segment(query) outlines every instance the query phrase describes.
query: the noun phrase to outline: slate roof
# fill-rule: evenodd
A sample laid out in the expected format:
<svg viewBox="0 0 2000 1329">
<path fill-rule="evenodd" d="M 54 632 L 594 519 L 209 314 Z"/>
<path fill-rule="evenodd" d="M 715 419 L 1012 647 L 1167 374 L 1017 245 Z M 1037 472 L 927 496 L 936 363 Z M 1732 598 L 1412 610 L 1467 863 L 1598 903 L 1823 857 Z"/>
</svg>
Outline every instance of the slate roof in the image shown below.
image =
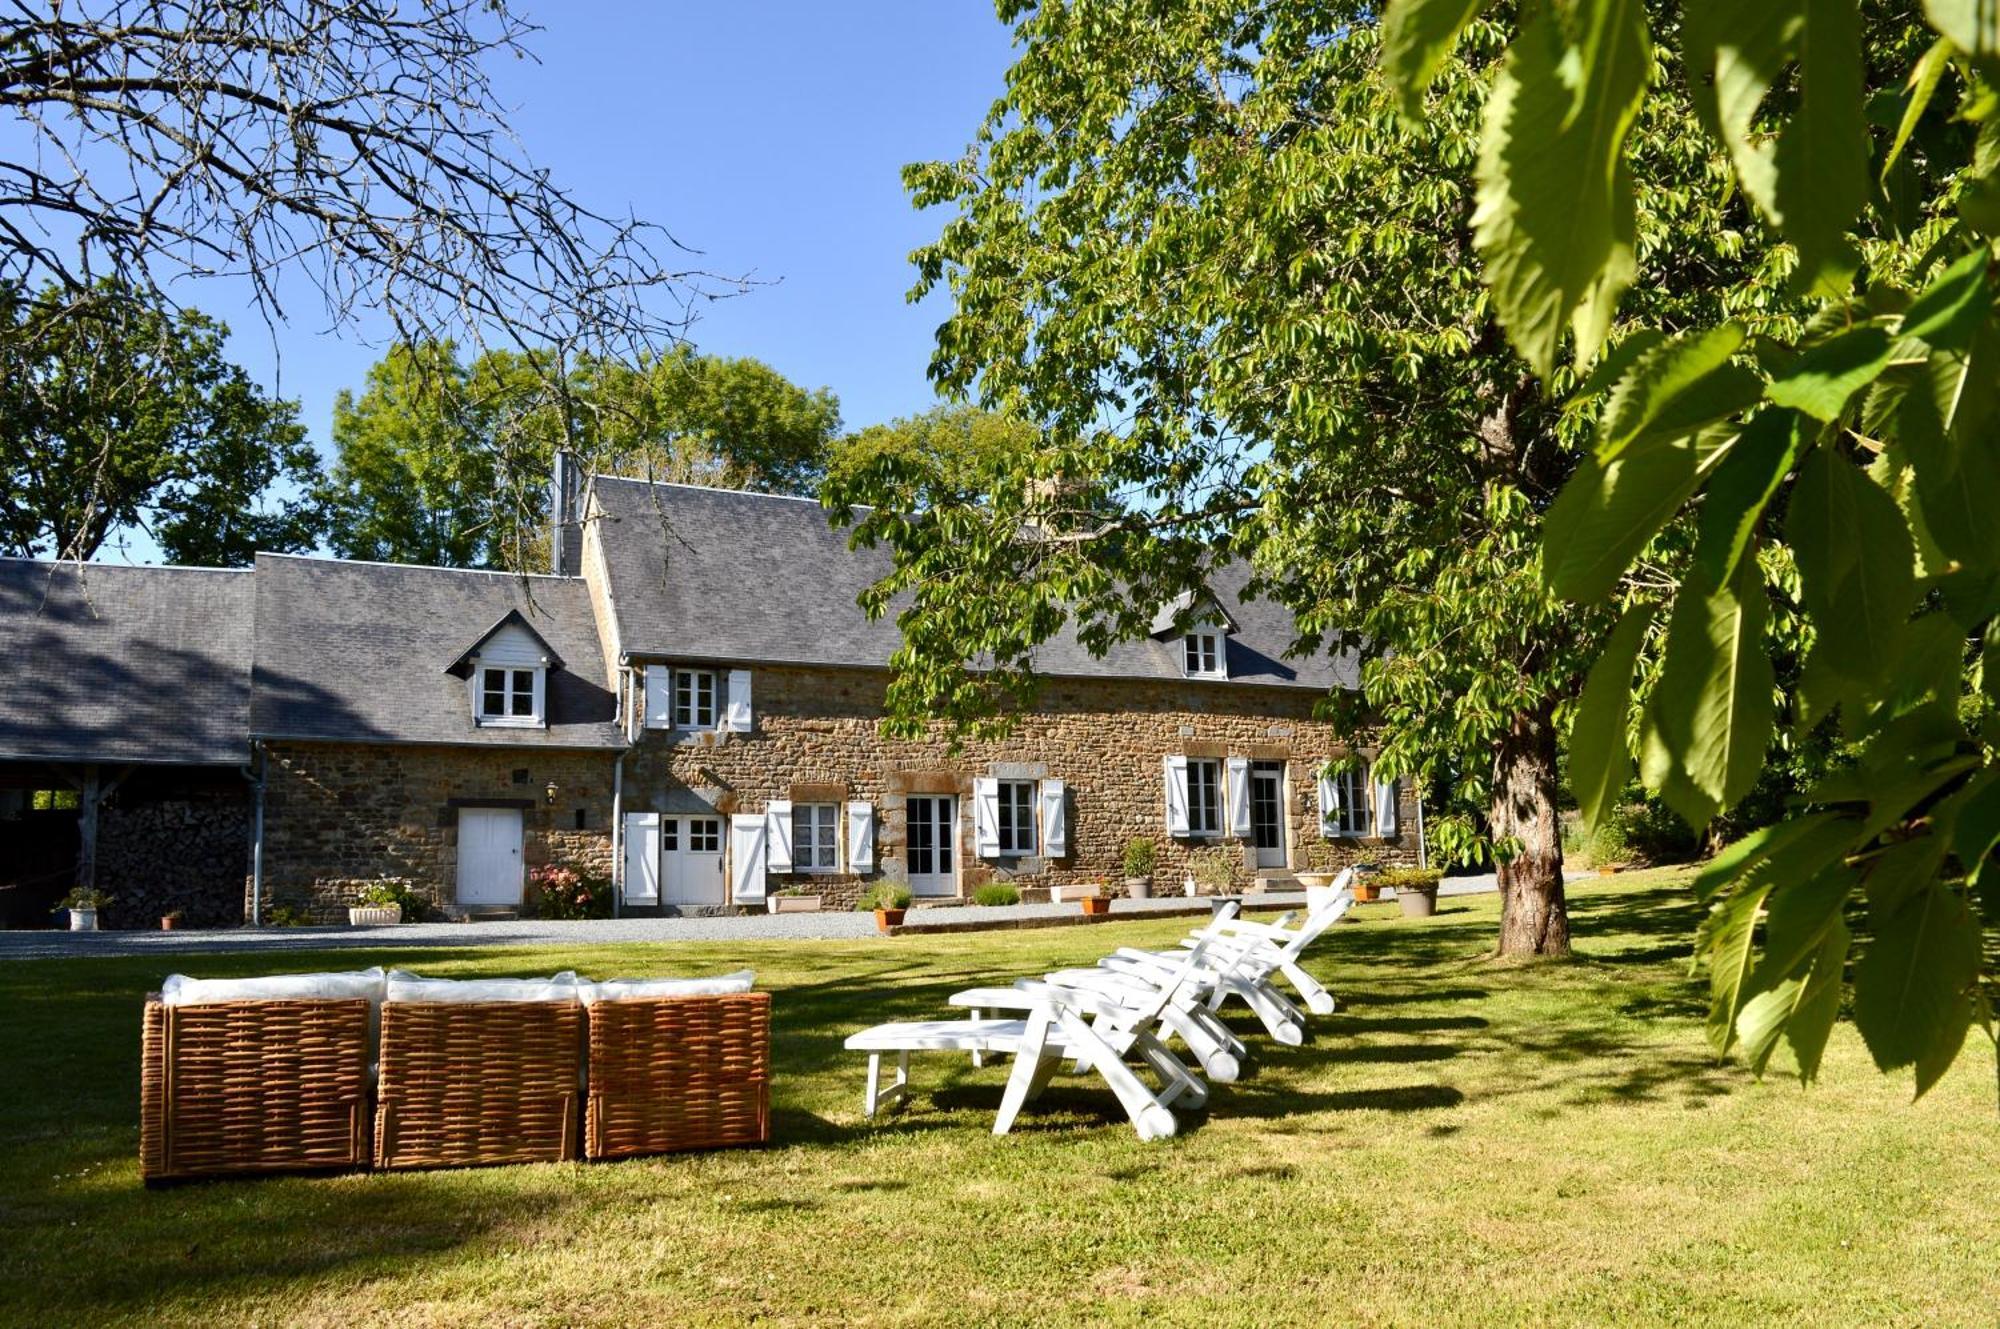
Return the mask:
<svg viewBox="0 0 2000 1329">
<path fill-rule="evenodd" d="M 0 759 L 79 762 L 236 765 L 249 760 L 248 703 L 253 634 L 254 581 L 249 571 L 63 563 L 0 558 Z"/>
<path fill-rule="evenodd" d="M 633 657 L 748 663 L 886 667 L 900 640 L 892 615 L 871 622 L 857 605 L 857 596 L 889 570 L 890 554 L 884 549 L 849 550 L 846 531 L 830 528 L 825 510 L 811 500 L 599 476 L 591 484 L 602 515 L 600 534 L 623 650 Z M 1295 628 L 1289 611 L 1268 600 L 1241 601 L 1249 570 L 1239 565 L 1221 569 L 1209 584 L 1237 628 L 1225 641 L 1231 683 L 1324 689 L 1357 683 L 1352 658 L 1286 659 Z M 1038 672 L 1053 676 L 1182 679 L 1179 639 L 1126 642 L 1097 659 L 1066 633 L 1044 645 L 1036 661 Z"/>
<path fill-rule="evenodd" d="M 261 738 L 523 747 L 616 748 L 624 745 L 586 587 L 581 579 L 477 572 L 281 555 L 259 555 L 256 564 L 256 646 L 249 731 Z M 463 679 L 445 671 L 512 610 L 567 663 L 550 671 L 547 690 L 548 727 L 544 729 L 477 726 Z"/>
</svg>

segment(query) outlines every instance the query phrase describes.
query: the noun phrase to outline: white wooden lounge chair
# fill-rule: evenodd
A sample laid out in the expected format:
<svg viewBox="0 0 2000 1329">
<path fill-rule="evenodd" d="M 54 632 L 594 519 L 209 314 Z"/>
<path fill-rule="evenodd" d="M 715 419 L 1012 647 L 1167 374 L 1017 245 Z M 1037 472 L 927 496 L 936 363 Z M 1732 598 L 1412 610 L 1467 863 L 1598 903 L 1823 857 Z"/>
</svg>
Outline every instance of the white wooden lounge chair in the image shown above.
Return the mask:
<svg viewBox="0 0 2000 1329">
<path fill-rule="evenodd" d="M 1247 1048 L 1205 1004 L 1206 988 L 1184 983 L 1161 1010 L 1155 1036 L 1165 1044 L 1177 1037 L 1195 1057 L 1206 1077 L 1227 1084 L 1238 1079 Z M 1156 994 L 1159 978 L 1098 967 L 1053 971 L 1040 981 L 1138 1007 Z M 1036 982 L 1026 979 L 1010 987 L 981 987 L 954 994 L 950 1004 L 971 1009 L 976 1019 L 988 1011 L 1023 1011 L 1033 1008 Z M 1213 943 L 1228 944 L 1233 934 L 1228 930 L 1239 906 L 1230 902 L 1209 926 L 1192 934 L 1188 946 L 1209 945 L 1208 955 L 1218 972 L 1233 972 L 1250 958 L 1247 947 L 1229 943 L 1229 954 L 1218 959 Z M 974 1053 L 974 1065 L 980 1064 L 981 1054 Z M 1176 961 L 1184 952 L 1171 952 Z"/>
<path fill-rule="evenodd" d="M 1129 1002 L 1122 997 L 1036 983 L 1022 988 L 1031 1005 L 1022 1019 L 981 1018 L 888 1023 L 864 1030 L 846 1039 L 845 1048 L 870 1055 L 863 1111 L 872 1117 L 881 1106 L 908 1098 L 908 1054 L 918 1051 L 949 1051 L 1013 1055 L 1014 1060 L 993 1129 L 996 1136 L 1008 1133 L 1024 1104 L 1038 1097 L 1065 1060 L 1098 1073 L 1119 1100 L 1142 1140 L 1170 1137 L 1178 1127 L 1169 1105 L 1181 1100 L 1195 1107 L 1206 1101 L 1206 1086 L 1151 1032 L 1168 1003 L 1201 966 L 1204 948 L 1195 946 L 1180 965 L 1165 969 L 1144 999 Z M 1157 1075 L 1161 1088 L 1152 1091 L 1124 1059 L 1134 1055 Z M 880 1081 L 880 1059 L 891 1052 L 897 1056 L 896 1080 L 884 1089 Z"/>
<path fill-rule="evenodd" d="M 1225 925 L 1223 938 L 1205 938 L 1189 951 L 1149 951 L 1124 947 L 1100 963 L 1105 970 L 1156 983 L 1163 973 L 1178 971 L 1187 953 L 1204 953 L 1210 958 L 1193 977 L 1193 984 L 1213 1012 L 1233 997 L 1251 1008 L 1272 1038 L 1293 1047 L 1302 1043 L 1307 1014 L 1276 988 L 1271 976 L 1282 972 L 1312 1004 L 1333 1010 L 1332 998 L 1300 966 L 1299 957 L 1324 931 L 1343 917 L 1354 901 L 1350 891 L 1341 891 L 1322 907 L 1309 914 L 1297 927 L 1232 920 Z M 1070 971 L 1050 976 L 1057 982 L 1071 979 Z"/>
</svg>

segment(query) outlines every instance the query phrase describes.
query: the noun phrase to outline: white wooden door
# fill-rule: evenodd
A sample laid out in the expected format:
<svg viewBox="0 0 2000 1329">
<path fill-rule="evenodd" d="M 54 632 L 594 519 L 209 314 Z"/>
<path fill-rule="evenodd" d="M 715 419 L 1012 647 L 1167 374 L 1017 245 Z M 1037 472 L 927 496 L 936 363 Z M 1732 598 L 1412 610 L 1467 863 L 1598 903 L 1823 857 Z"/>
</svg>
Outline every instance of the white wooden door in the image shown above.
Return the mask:
<svg viewBox="0 0 2000 1329">
<path fill-rule="evenodd" d="M 912 796 L 907 799 L 906 862 L 910 889 L 914 895 L 955 895 L 957 891 L 956 858 L 957 799 L 947 796 Z"/>
<path fill-rule="evenodd" d="M 679 905 L 721 905 L 726 903 L 726 884 L 723 867 L 722 824 L 720 817 L 668 817 L 661 817 L 660 861 L 664 903 Z"/>
<path fill-rule="evenodd" d="M 518 906 L 523 899 L 522 816 L 520 809 L 494 808 L 463 808 L 459 810 L 457 876 L 457 900 L 460 905 Z"/>
<path fill-rule="evenodd" d="M 627 813 L 624 819 L 624 901 L 629 904 L 649 906 L 656 904 L 659 898 L 661 859 L 661 817 L 656 812 Z"/>
</svg>

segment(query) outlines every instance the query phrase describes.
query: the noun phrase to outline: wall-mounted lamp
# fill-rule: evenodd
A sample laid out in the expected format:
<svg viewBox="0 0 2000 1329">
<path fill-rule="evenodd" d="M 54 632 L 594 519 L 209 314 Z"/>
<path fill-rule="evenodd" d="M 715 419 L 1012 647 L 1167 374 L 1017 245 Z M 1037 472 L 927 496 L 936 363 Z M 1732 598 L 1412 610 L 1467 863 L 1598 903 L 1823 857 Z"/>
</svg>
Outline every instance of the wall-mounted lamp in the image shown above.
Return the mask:
<svg viewBox="0 0 2000 1329">
<path fill-rule="evenodd" d="M 558 792 L 558 785 L 552 780 L 545 786 L 545 795 L 547 804 L 552 806 L 556 803 Z"/>
</svg>

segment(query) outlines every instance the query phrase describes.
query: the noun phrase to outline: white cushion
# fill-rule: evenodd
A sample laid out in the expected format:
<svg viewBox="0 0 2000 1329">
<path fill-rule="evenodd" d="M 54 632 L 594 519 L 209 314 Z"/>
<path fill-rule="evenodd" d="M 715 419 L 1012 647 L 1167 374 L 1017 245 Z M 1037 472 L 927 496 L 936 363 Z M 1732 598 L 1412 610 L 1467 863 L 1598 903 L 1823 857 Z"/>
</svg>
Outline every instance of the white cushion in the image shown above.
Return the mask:
<svg viewBox="0 0 2000 1329">
<path fill-rule="evenodd" d="M 546 978 L 504 978 L 461 980 L 427 978 L 407 971 L 391 970 L 388 975 L 386 999 L 390 1002 L 472 1003 L 477 1002 L 556 1002 L 577 1000 L 580 985 L 574 971 L 565 971 Z"/>
<path fill-rule="evenodd" d="M 169 975 L 161 985 L 162 1004 L 177 1006 L 252 1000 L 339 999 L 363 998 L 375 1003 L 384 999 L 385 973 L 379 966 L 364 971 L 290 974 L 234 979 L 199 979 L 177 974 Z"/>
<path fill-rule="evenodd" d="M 745 969 L 724 975 L 701 978 L 622 979 L 582 984 L 581 998 L 586 1005 L 594 1002 L 724 995 L 749 992 L 754 984 L 754 970 Z"/>
</svg>

